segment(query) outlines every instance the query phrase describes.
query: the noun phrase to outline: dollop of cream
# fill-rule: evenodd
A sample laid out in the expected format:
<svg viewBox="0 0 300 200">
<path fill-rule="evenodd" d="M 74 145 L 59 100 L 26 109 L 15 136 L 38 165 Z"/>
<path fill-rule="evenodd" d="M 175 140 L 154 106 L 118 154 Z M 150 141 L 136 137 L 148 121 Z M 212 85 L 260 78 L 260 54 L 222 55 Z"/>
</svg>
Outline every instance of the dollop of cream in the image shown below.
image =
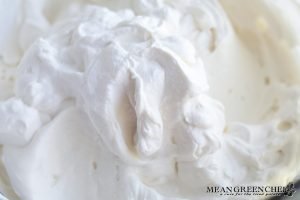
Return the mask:
<svg viewBox="0 0 300 200">
<path fill-rule="evenodd" d="M 2 15 L 9 19 L 6 32 L 0 35 L 0 55 L 3 68 L 14 69 L 14 63 L 18 63 L 16 73 L 12 70 L 14 90 L 8 87 L 0 102 L 0 142 L 3 146 L 3 164 L 11 186 L 16 194 L 8 190 L 2 191 L 8 197 L 16 195 L 23 200 L 97 200 L 101 199 L 124 200 L 181 200 L 218 199 L 222 197 L 206 193 L 206 186 L 267 185 L 285 185 L 300 173 L 299 146 L 299 99 L 300 95 L 297 53 L 298 44 L 297 27 L 289 28 L 285 22 L 291 23 L 300 13 L 294 6 L 298 1 L 282 4 L 265 0 L 254 0 L 240 10 L 236 0 L 180 0 L 82 1 L 29 1 L 29 5 L 15 0 L 5 3 L 13 8 L 15 12 L 22 11 L 24 18 L 20 21 L 6 12 Z M 273 18 L 280 19 L 277 23 L 271 23 Z M 275 16 L 278 10 L 283 12 Z"/>
<path fill-rule="evenodd" d="M 38 111 L 33 108 L 26 106 L 21 100 L 13 98 L 6 101 L 0 104 L 0 140 L 1 144 L 8 145 L 23 145 L 29 142 L 33 135 L 41 126 L 41 119 L 39 115 Z"/>
</svg>

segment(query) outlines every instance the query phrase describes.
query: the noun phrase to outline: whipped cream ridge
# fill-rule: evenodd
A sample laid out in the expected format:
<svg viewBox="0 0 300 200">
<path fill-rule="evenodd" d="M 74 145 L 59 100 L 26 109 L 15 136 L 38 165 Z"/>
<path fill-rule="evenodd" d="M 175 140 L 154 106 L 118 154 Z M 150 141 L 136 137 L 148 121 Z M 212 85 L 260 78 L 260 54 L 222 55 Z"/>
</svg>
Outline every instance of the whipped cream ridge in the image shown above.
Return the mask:
<svg viewBox="0 0 300 200">
<path fill-rule="evenodd" d="M 0 167 L 0 192 L 12 200 L 171 200 L 228 199 L 206 193 L 206 186 L 283 185 L 298 178 L 300 170 L 300 115 L 300 24 L 300 1 L 262 0 L 244 1 L 242 7 L 237 0 L 57 0 L 3 0 L 0 9 L 0 138 L 2 160 Z"/>
</svg>

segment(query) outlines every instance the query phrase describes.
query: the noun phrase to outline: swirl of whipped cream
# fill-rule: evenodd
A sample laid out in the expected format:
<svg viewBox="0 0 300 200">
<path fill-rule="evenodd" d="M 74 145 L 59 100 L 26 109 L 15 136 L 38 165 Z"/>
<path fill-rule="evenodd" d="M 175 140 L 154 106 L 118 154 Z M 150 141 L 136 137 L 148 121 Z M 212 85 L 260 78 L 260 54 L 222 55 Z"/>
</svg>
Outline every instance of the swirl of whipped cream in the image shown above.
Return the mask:
<svg viewBox="0 0 300 200">
<path fill-rule="evenodd" d="M 71 98 L 79 99 L 84 104 L 83 108 L 88 114 L 99 134 L 111 150 L 119 155 L 128 154 L 123 160 L 129 160 L 128 156 L 137 154 L 143 157 L 152 155 L 161 149 L 164 140 L 168 140 L 170 133 L 163 127 L 174 122 L 168 116 L 177 115 L 181 112 L 180 104 L 183 100 L 200 94 L 208 101 L 214 101 L 202 94 L 208 87 L 205 77 L 205 73 L 201 59 L 188 64 L 184 61 L 186 55 L 193 56 L 194 48 L 188 40 L 176 36 L 160 38 L 134 19 L 127 21 L 121 21 L 121 17 L 104 9 L 95 9 L 90 16 L 96 13 L 103 18 L 98 19 L 92 18 L 80 23 L 76 22 L 72 27 L 62 31 L 58 28 L 55 33 L 62 36 L 67 30 L 72 40 L 66 48 L 58 48 L 66 37 L 57 37 L 41 40 L 35 43 L 28 52 L 21 64 L 17 87 L 17 94 L 27 103 L 37 108 L 41 111 L 54 114 L 59 108 L 64 100 Z M 198 123 L 204 123 L 210 121 L 210 116 L 219 111 L 217 107 L 215 111 L 204 112 Z M 172 49 L 184 48 L 186 52 L 182 56 Z M 193 125 L 198 122 L 190 122 L 190 117 L 186 117 L 187 122 Z M 201 127 L 205 131 L 209 126 L 207 123 Z M 192 105 L 186 105 L 185 110 L 192 109 Z M 80 54 L 83 58 L 76 58 L 76 54 Z M 199 102 L 198 107 L 206 105 Z M 65 59 L 82 59 L 74 61 Z M 139 21 L 143 21 L 143 17 L 139 17 Z M 110 14 L 111 18 L 104 18 Z M 192 112 L 185 115 L 194 115 Z"/>
<path fill-rule="evenodd" d="M 215 85 L 222 84 L 222 91 L 233 82 L 235 89 L 241 84 L 241 94 L 253 93 L 251 87 L 232 81 L 241 79 L 255 67 L 254 56 L 247 51 L 254 46 L 241 46 L 241 40 L 248 34 L 262 43 L 258 48 L 266 58 L 264 62 L 270 64 L 268 50 L 274 40 L 264 16 L 254 25 L 245 26 L 238 20 L 232 24 L 224 11 L 224 6 L 230 17 L 243 15 L 234 8 L 233 0 L 221 4 L 215 0 L 186 0 L 164 1 L 159 0 L 105 1 L 101 0 L 87 1 L 64 1 L 57 7 L 45 0 L 39 3 L 32 15 L 27 11 L 31 4 L 22 7 L 27 13 L 22 26 L 19 45 L 25 52 L 18 67 L 15 85 L 15 97 L 0 103 L 0 143 L 4 144 L 3 162 L 13 189 L 22 200 L 86 199 L 93 200 L 106 199 L 195 200 L 212 198 L 204 189 L 211 185 L 232 186 L 244 184 L 287 183 L 299 173 L 299 160 L 295 154 L 298 150 L 299 138 L 296 133 L 299 129 L 299 89 L 276 83 L 270 84 L 270 78 L 265 80 L 268 90 L 268 101 L 275 99 L 271 108 L 262 115 L 263 120 L 250 124 L 246 120 L 228 121 L 228 106 L 214 98 Z M 7 65 L 20 51 L 7 55 L 2 53 L 0 48 L 0 53 Z M 236 109 L 246 105 L 253 111 L 257 104 L 236 104 Z M 48 32 L 30 43 L 43 29 Z M 208 77 L 212 68 L 221 75 Z M 255 94 L 260 94 L 260 85 L 256 83 Z M 236 35 L 233 26 L 241 32 L 241 38 Z M 9 39 L 5 45 L 17 48 Z M 222 83 L 228 73 L 233 75 L 226 79 L 229 83 Z M 48 10 L 56 10 L 56 14 L 50 15 Z M 214 58 L 214 62 L 209 61 L 208 54 Z M 212 81 L 212 93 L 208 88 Z M 42 18 L 35 22 L 35 16 Z M 239 66 L 235 71 L 231 66 Z M 231 54 L 238 55 L 231 59 Z M 249 101 L 254 98 L 249 94 Z M 240 66 L 246 66 L 242 71 Z M 218 77 L 217 83 L 213 78 Z M 251 70 L 245 69 L 249 65 Z"/>
<path fill-rule="evenodd" d="M 154 180 L 161 175 L 152 169 L 160 164 L 163 155 L 165 161 L 168 165 L 167 170 L 172 166 L 175 158 L 176 162 L 194 162 L 200 159 L 203 154 L 209 155 L 221 147 L 219 136 L 222 132 L 225 123 L 222 105 L 206 95 L 208 87 L 202 60 L 196 57 L 196 51 L 190 41 L 178 35 L 159 34 L 158 30 L 166 26 L 160 23 L 161 19 L 140 16 L 134 17 L 130 11 L 116 13 L 104 8 L 92 7 L 87 7 L 80 17 L 71 18 L 57 25 L 47 37 L 37 40 L 30 48 L 21 62 L 17 79 L 16 95 L 29 105 L 52 118 L 66 105 L 72 105 L 74 101 L 82 111 L 86 113 L 106 148 L 124 162 L 134 164 L 135 168 L 139 166 L 143 168 L 147 166 L 147 170 L 139 170 L 141 174 L 154 173 L 148 184 L 157 184 Z M 168 174 L 164 185 L 171 180 L 174 175 Z M 189 181 L 182 172 L 177 172 L 181 174 L 183 182 Z M 6 156 L 6 163 L 10 163 L 10 158 Z M 151 161 L 155 165 L 148 165 Z"/>
</svg>

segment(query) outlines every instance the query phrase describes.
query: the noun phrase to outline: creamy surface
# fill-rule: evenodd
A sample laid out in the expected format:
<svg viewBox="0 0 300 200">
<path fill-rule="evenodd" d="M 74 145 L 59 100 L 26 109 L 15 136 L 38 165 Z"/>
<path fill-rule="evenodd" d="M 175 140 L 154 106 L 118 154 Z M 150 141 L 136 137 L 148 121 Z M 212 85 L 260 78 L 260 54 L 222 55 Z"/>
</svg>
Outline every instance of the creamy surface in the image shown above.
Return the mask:
<svg viewBox="0 0 300 200">
<path fill-rule="evenodd" d="M 224 199 L 228 198 L 206 193 L 206 186 L 283 185 L 296 179 L 300 171 L 300 115 L 300 24 L 300 0 L 254 0 L 244 1 L 242 6 L 238 0 L 79 0 L 2 0 L 0 6 L 0 139 L 2 159 L 0 166 L 0 191 L 11 200 L 106 200 L 183 200 Z"/>
</svg>

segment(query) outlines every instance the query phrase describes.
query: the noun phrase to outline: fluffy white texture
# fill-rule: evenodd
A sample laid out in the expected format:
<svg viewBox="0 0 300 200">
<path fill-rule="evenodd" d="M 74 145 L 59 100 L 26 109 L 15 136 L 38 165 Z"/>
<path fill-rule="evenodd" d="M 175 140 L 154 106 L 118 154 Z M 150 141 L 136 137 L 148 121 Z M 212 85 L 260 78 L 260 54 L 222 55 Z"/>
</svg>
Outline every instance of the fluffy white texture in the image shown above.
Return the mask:
<svg viewBox="0 0 300 200">
<path fill-rule="evenodd" d="M 41 126 L 41 122 L 39 112 L 33 108 L 26 105 L 18 99 L 12 98 L 0 104 L 0 143 L 6 145 L 12 145 L 21 146 L 26 144 L 30 141 L 34 134 Z"/>
<path fill-rule="evenodd" d="M 292 63 L 296 62 L 297 48 L 292 48 L 273 39 L 281 35 L 274 30 L 282 25 L 268 23 L 266 19 L 272 18 L 273 4 L 266 0 L 256 0 L 241 13 L 234 0 L 221 2 L 208 0 L 144 1 L 113 1 L 95 0 L 93 1 L 62 1 L 54 3 L 41 1 L 25 23 L 41 16 L 34 29 L 29 23 L 22 28 L 26 34 L 21 33 L 19 44 L 26 52 L 19 64 L 15 90 L 17 101 L 51 118 L 49 124 L 38 115 L 32 127 L 38 127 L 40 120 L 44 122 L 31 142 L 22 147 L 4 145 L 3 160 L 13 188 L 22 200 L 78 200 L 86 199 L 139 200 L 193 200 L 218 198 L 205 193 L 206 186 L 215 185 L 229 186 L 234 185 L 286 184 L 299 173 L 298 145 L 299 141 L 299 111 L 298 107 L 299 89 L 281 82 L 280 75 L 275 66 L 284 71 L 297 71 Z M 51 28 L 30 45 L 33 38 L 50 24 Z M 259 12 L 257 20 L 249 20 L 253 12 L 251 8 Z M 286 37 L 297 41 L 294 28 Z M 270 55 L 276 55 L 280 64 L 276 64 Z M 282 69 L 281 63 L 289 64 L 289 70 Z M 268 94 L 262 104 L 260 98 L 262 93 Z M 234 90 L 230 97 L 226 96 L 229 89 Z M 231 23 L 241 32 L 236 34 Z M 254 48 L 259 49 L 260 54 L 253 53 Z M 262 80 L 266 73 L 270 79 Z M 263 62 L 266 67 L 261 67 L 258 62 Z M 20 116 L 9 113 L 16 119 Z M 15 140 L 14 135 L 10 134 L 11 140 Z M 235 19 L 230 21 L 227 15 Z M 288 21 L 294 17 L 285 17 Z M 213 97 L 221 99 L 221 103 Z M 250 112 L 242 112 L 245 108 Z M 290 77 L 288 72 L 285 79 Z M 0 106 L 6 105 L 9 100 Z"/>
</svg>

